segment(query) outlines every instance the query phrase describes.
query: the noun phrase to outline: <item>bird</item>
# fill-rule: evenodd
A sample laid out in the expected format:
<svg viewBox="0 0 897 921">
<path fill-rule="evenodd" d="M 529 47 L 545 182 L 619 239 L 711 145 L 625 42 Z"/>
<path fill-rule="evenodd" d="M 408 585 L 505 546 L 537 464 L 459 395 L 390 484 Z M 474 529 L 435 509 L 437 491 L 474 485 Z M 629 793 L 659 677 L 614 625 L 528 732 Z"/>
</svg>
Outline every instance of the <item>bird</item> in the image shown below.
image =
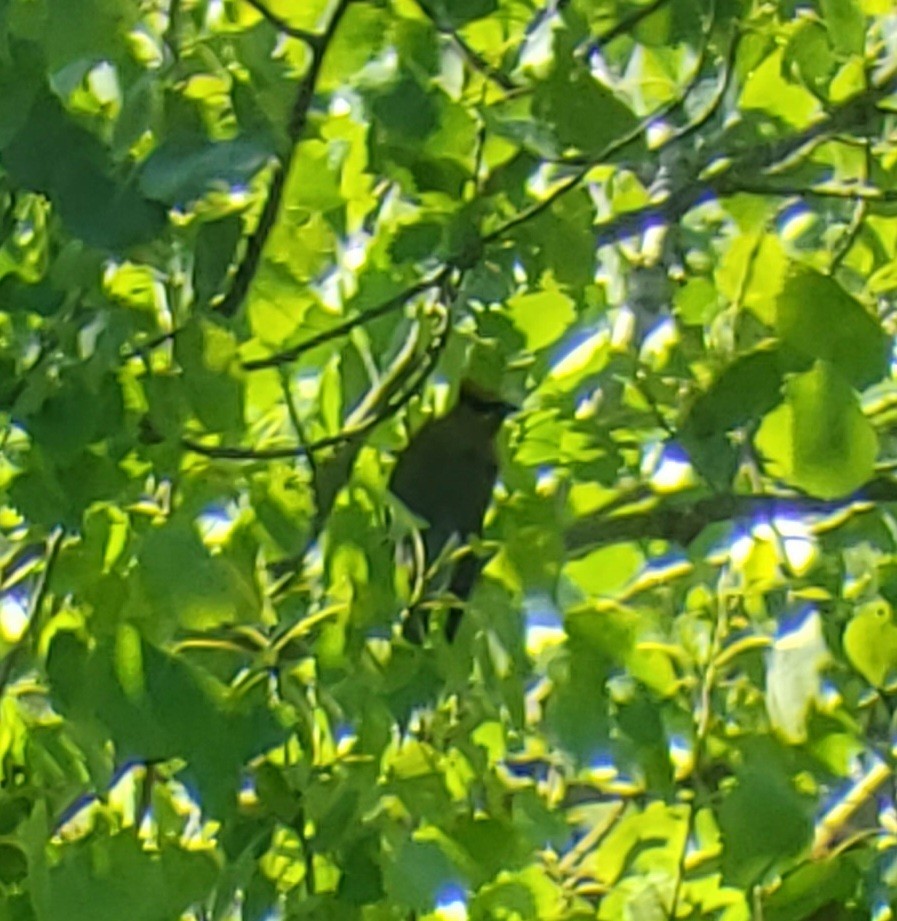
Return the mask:
<svg viewBox="0 0 897 921">
<path fill-rule="evenodd" d="M 495 440 L 503 422 L 517 407 L 478 387 L 469 380 L 461 383 L 457 404 L 448 413 L 425 424 L 411 439 L 407 447 L 399 456 L 389 481 L 390 492 L 411 512 L 426 523 L 421 532 L 425 562 L 429 568 L 455 540 L 465 545 L 472 536 L 480 536 L 498 474 L 498 464 Z M 468 551 L 453 565 L 448 586 L 451 593 L 462 602 L 469 597 L 482 565 L 481 560 Z M 413 608 L 404 621 L 403 636 L 417 645 L 422 644 L 429 626 L 428 611 Z M 454 604 L 448 611 L 444 632 L 449 643 L 454 639 L 462 619 L 462 608 Z"/>
</svg>

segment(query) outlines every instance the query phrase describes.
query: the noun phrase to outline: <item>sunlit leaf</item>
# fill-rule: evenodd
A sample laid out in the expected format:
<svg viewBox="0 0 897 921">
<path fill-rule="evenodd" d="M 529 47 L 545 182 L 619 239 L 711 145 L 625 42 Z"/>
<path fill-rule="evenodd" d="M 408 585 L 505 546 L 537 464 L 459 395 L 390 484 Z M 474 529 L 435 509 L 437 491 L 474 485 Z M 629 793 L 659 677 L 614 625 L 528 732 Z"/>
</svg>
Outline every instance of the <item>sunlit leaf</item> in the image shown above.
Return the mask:
<svg viewBox="0 0 897 921">
<path fill-rule="evenodd" d="M 875 430 L 863 414 L 855 393 L 838 372 L 828 362 L 818 362 L 811 371 L 792 377 L 785 383 L 785 401 L 765 416 L 754 441 L 771 473 L 812 495 L 828 498 L 847 495 L 872 477 L 878 446 Z"/>
<path fill-rule="evenodd" d="M 883 597 L 858 606 L 844 631 L 843 638 L 844 649 L 852 665 L 874 686 L 881 687 L 892 678 L 897 667 L 897 626 L 894 622 L 892 607 Z"/>
</svg>

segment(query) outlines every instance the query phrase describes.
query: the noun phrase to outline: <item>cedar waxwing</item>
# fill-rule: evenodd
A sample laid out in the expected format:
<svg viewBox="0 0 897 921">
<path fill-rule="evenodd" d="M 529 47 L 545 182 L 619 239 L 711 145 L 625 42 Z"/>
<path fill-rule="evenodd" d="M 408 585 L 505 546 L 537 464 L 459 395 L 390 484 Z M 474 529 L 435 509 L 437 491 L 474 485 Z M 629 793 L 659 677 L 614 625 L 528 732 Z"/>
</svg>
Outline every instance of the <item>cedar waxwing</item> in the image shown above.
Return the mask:
<svg viewBox="0 0 897 921">
<path fill-rule="evenodd" d="M 484 517 L 490 502 L 498 471 L 494 439 L 503 421 L 517 407 L 476 389 L 471 383 L 462 383 L 457 405 L 447 414 L 424 425 L 399 457 L 390 479 L 390 490 L 415 515 L 425 520 L 426 526 L 421 532 L 427 566 L 436 561 L 453 537 L 464 545 L 471 535 L 481 535 Z M 452 594 L 463 601 L 469 597 L 482 564 L 474 554 L 467 553 L 454 565 L 448 587 Z M 402 629 L 406 639 L 418 644 L 423 641 L 428 625 L 427 611 L 418 610 L 410 613 Z M 460 624 L 462 609 L 456 605 L 449 610 L 445 628 L 446 639 L 452 640 Z"/>
</svg>

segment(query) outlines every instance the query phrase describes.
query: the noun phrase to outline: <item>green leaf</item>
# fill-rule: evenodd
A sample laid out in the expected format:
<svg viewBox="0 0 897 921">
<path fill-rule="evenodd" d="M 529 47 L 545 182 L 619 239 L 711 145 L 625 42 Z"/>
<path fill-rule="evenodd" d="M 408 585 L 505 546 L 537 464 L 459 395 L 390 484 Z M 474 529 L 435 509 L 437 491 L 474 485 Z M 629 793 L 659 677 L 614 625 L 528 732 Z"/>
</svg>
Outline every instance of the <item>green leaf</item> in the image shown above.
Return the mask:
<svg viewBox="0 0 897 921">
<path fill-rule="evenodd" d="M 295 148 L 293 163 L 286 194 L 291 207 L 300 208 L 323 213 L 345 205 L 340 183 L 341 160 L 348 152 L 348 145 L 337 141 L 329 143 L 317 140 L 311 140 L 300 144 Z"/>
<path fill-rule="evenodd" d="M 28 876 L 28 862 L 25 854 L 20 848 L 13 844 L 0 842 L 0 882 L 10 887 L 21 882 Z"/>
<path fill-rule="evenodd" d="M 515 325 L 525 335 L 526 347 L 532 351 L 536 351 L 545 347 L 560 338 L 575 318 L 575 309 L 572 301 L 557 288 L 545 286 L 541 291 L 513 296 L 508 302 L 508 309 Z"/>
<path fill-rule="evenodd" d="M 69 230 L 92 246 L 120 250 L 154 239 L 166 225 L 166 210 L 159 204 L 144 197 L 133 183 L 118 179 L 106 151 L 97 138 L 71 120 L 56 100 L 48 95 L 41 95 L 34 104 L 24 125 L 2 149 L 3 166 L 17 184 L 49 196 Z M 34 156 L 35 150 L 64 152 L 64 156 Z"/>
<path fill-rule="evenodd" d="M 13 796 L 5 795 L 0 797 L 0 835 L 8 835 L 14 832 L 19 823 L 23 821 L 29 814 L 31 810 L 31 804 L 26 796 Z"/>
<path fill-rule="evenodd" d="M 768 55 L 748 75 L 741 97 L 741 108 L 745 110 L 756 110 L 796 127 L 804 126 L 817 111 L 819 107 L 818 100 L 807 90 L 783 77 L 783 52 L 779 51 Z"/>
<path fill-rule="evenodd" d="M 797 867 L 783 878 L 781 884 L 764 904 L 764 920 L 769 921 L 793 921 L 797 918 L 815 918 L 822 919 L 828 916 L 827 909 L 837 916 L 856 891 L 861 878 L 860 872 L 849 856 L 843 854 L 820 860 L 808 861 Z"/>
<path fill-rule="evenodd" d="M 627 868 L 636 862 L 647 877 L 651 871 L 662 872 L 665 866 L 669 866 L 677 850 L 684 846 L 688 831 L 687 809 L 682 805 L 653 802 L 643 809 L 630 809 L 618 822 L 613 824 L 596 849 L 587 859 L 587 865 L 601 882 L 610 885 L 618 882 Z M 616 889 L 616 901 L 625 900 L 627 893 L 625 889 Z"/>
<path fill-rule="evenodd" d="M 833 47 L 843 54 L 863 55 L 867 32 L 866 18 L 857 0 L 820 0 L 825 23 Z"/>
<path fill-rule="evenodd" d="M 419 142 L 438 126 L 438 107 L 434 98 L 410 72 L 404 72 L 370 93 L 372 114 L 379 130 L 397 139 Z"/>
<path fill-rule="evenodd" d="M 595 218 L 594 205 L 586 193 L 571 192 L 535 218 L 515 231 L 514 236 L 517 256 L 524 264 L 533 278 L 550 278 L 574 297 L 594 281 L 595 274 L 596 250 L 592 238 L 592 228 Z"/>
<path fill-rule="evenodd" d="M 517 918 L 533 921 L 537 919 L 569 917 L 566 897 L 559 885 L 542 865 L 532 865 L 518 871 L 500 874 L 495 881 L 478 892 L 472 905 L 472 918 Z"/>
<path fill-rule="evenodd" d="M 251 488 L 251 493 L 254 511 L 259 522 L 284 553 L 291 554 L 304 545 L 310 530 L 314 514 L 314 498 L 311 484 L 293 466 L 271 464 L 265 472 L 254 477 Z"/>
<path fill-rule="evenodd" d="M 685 425 L 697 435 L 701 435 L 731 430 L 754 421 L 774 406 L 780 399 L 784 373 L 788 368 L 787 361 L 778 349 L 766 347 L 740 356 L 724 370 L 690 408 Z"/>
<path fill-rule="evenodd" d="M 73 62 L 95 63 L 99 61 L 127 57 L 127 34 L 134 26 L 138 17 L 136 8 L 126 0 L 86 0 L 76 9 L 64 0 L 47 0 L 44 4 L 46 21 L 46 47 L 52 69 L 56 70 Z"/>
<path fill-rule="evenodd" d="M 538 82 L 533 99 L 532 113 L 536 121 L 551 125 L 564 148 L 571 148 L 588 155 L 597 155 L 611 143 L 628 134 L 636 126 L 636 118 L 630 109 L 614 95 L 612 91 L 598 81 L 574 55 L 567 42 L 556 39 L 555 65 L 548 78 Z"/>
<path fill-rule="evenodd" d="M 822 359 L 836 367 L 852 385 L 862 387 L 880 379 L 886 374 L 889 355 L 889 339 L 878 320 L 832 278 L 806 268 L 797 268 L 792 270 L 777 300 L 775 326 L 779 336 L 794 352 L 812 359 Z"/>
<path fill-rule="evenodd" d="M 878 445 L 875 429 L 862 413 L 856 393 L 831 364 L 820 361 L 809 372 L 791 377 L 786 383 L 784 403 L 765 416 L 755 438 L 755 444 L 771 474 L 811 495 L 829 499 L 848 495 L 872 478 Z"/>
<path fill-rule="evenodd" d="M 207 304 L 214 296 L 223 292 L 225 279 L 234 259 L 243 228 L 241 219 L 235 215 L 219 220 L 203 224 L 198 231 L 194 253 L 194 273 L 193 278 L 197 299 L 200 304 Z"/>
<path fill-rule="evenodd" d="M 798 25 L 787 46 L 783 61 L 784 66 L 793 68 L 806 87 L 815 93 L 819 94 L 826 93 L 837 64 L 832 48 L 829 33 L 823 24 L 808 17 Z"/>
<path fill-rule="evenodd" d="M 493 817 L 464 817 L 453 828 L 452 839 L 465 853 L 470 859 L 470 865 L 476 869 L 480 881 L 485 882 L 501 872 L 518 865 L 528 852 L 527 844 L 522 838 L 520 829 L 511 822 Z"/>
<path fill-rule="evenodd" d="M 27 421 L 27 425 L 37 443 L 55 459 L 70 461 L 86 447 L 112 435 L 122 425 L 124 408 L 120 385 L 112 375 L 105 375 L 97 382 L 85 368 L 75 370 L 62 381 L 60 386 Z"/>
<path fill-rule="evenodd" d="M 440 21 L 457 29 L 472 21 L 488 16 L 498 9 L 498 0 L 435 0 L 432 6 Z"/>
<path fill-rule="evenodd" d="M 813 826 L 807 798 L 800 796 L 784 773 L 773 766 L 757 766 L 747 768 L 740 776 L 738 784 L 724 799 L 719 812 L 720 829 L 724 837 L 723 866 L 726 879 L 738 885 L 748 886 L 758 882 L 781 865 L 781 861 L 797 856 L 811 842 Z"/>
<path fill-rule="evenodd" d="M 402 905 L 416 911 L 431 911 L 435 904 L 438 891 L 449 884 L 458 880 L 458 871 L 442 847 L 435 841 L 409 839 L 403 843 L 393 859 L 387 865 L 384 872 L 384 886 L 392 904 Z"/>
<path fill-rule="evenodd" d="M 645 563 L 644 555 L 636 545 L 630 543 L 601 548 L 593 551 L 583 558 L 567 562 L 563 569 L 563 575 L 583 592 L 583 597 L 595 597 L 610 596 L 617 593 L 635 577 Z M 603 614 L 589 615 L 595 623 L 603 622 L 608 618 Z M 586 615 L 577 616 L 577 622 L 585 625 Z"/>
<path fill-rule="evenodd" d="M 175 344 L 175 352 L 183 368 L 185 391 L 197 416 L 205 427 L 213 431 L 238 431 L 242 425 L 244 392 L 236 345 L 231 333 L 209 322 L 192 324 L 179 335 Z"/>
<path fill-rule="evenodd" d="M 3 61 L 0 67 L 0 149 L 4 148 L 22 128 L 28 119 L 33 101 L 43 88 L 42 62 L 36 46 L 32 44 L 17 42 L 10 47 L 9 61 Z"/>
<path fill-rule="evenodd" d="M 397 263 L 421 261 L 431 257 L 440 247 L 443 239 L 444 227 L 442 223 L 434 220 L 428 220 L 400 226 L 390 245 L 390 254 Z"/>
<path fill-rule="evenodd" d="M 248 622 L 258 617 L 261 601 L 253 572 L 223 553 L 213 554 L 202 542 L 195 525 L 182 519 L 175 518 L 162 525 L 152 527 L 145 536 L 139 552 L 139 585 L 157 624 L 197 630 L 238 622 Z"/>
<path fill-rule="evenodd" d="M 670 795 L 673 791 L 673 774 L 669 751 L 669 742 L 662 723 L 661 704 L 644 693 L 637 693 L 632 699 L 618 705 L 616 722 L 620 732 L 624 735 L 623 753 L 634 761 L 644 775 L 646 784 L 663 795 Z"/>
<path fill-rule="evenodd" d="M 85 511 L 94 503 L 121 496 L 130 481 L 117 461 L 88 450 L 61 461 L 44 455 L 42 451 L 34 450 L 27 469 L 15 478 L 9 491 L 11 504 L 34 524 L 40 523 L 50 528 L 63 524 L 73 528 L 79 528 Z"/>
<path fill-rule="evenodd" d="M 568 658 L 556 663 L 554 673 L 555 687 L 547 702 L 545 716 L 545 731 L 552 742 L 573 755 L 580 764 L 592 764 L 606 756 L 610 730 L 609 703 L 603 686 L 609 663 L 604 656 L 577 651 L 575 647 Z"/>
<path fill-rule="evenodd" d="M 123 916 L 138 921 L 164 921 L 179 915 L 210 893 L 217 875 L 217 866 L 212 856 L 200 850 L 186 850 L 165 841 L 156 851 L 147 849 L 132 830 L 109 836 L 98 835 L 65 849 L 60 861 L 35 878 L 38 883 L 34 898 L 38 921 L 52 921 L 64 917 L 73 921 L 119 921 Z"/>
<path fill-rule="evenodd" d="M 260 135 L 236 137 L 225 141 L 213 141 L 203 137 L 183 137 L 163 143 L 144 162 L 139 175 L 139 187 L 146 197 L 171 205 L 186 206 L 221 186 L 248 186 L 249 182 L 269 160 L 273 153 L 271 142 Z"/>
<path fill-rule="evenodd" d="M 701 277 L 696 277 L 690 279 L 677 289 L 674 295 L 674 312 L 683 324 L 690 325 L 702 326 L 715 318 L 723 307 L 723 303 L 717 288 L 709 278 Z"/>
<path fill-rule="evenodd" d="M 385 897 L 386 893 L 381 865 L 382 861 L 378 836 L 372 834 L 365 836 L 354 843 L 345 855 L 344 865 L 352 870 L 341 877 L 338 894 L 351 905 L 358 906 L 380 901 Z"/>
<path fill-rule="evenodd" d="M 843 644 L 848 660 L 868 682 L 879 689 L 894 679 L 897 670 L 897 626 L 894 622 L 892 607 L 883 597 L 859 605 L 844 631 Z"/>
<path fill-rule="evenodd" d="M 738 222 L 744 226 L 742 232 L 736 235 L 728 247 L 714 274 L 714 281 L 723 297 L 741 303 L 764 322 L 771 325 L 774 321 L 776 301 L 788 276 L 789 260 L 780 237 L 771 233 L 763 233 L 755 229 L 755 224 L 768 220 L 767 208 L 758 205 L 757 201 L 746 196 L 735 196 L 727 202 L 727 208 Z"/>
<path fill-rule="evenodd" d="M 233 811 L 240 772 L 248 759 L 279 741 L 280 731 L 270 713 L 253 694 L 235 700 L 207 674 L 144 641 L 137 656 L 131 663 L 126 688 L 121 682 L 121 650 L 115 641 L 105 639 L 91 650 L 66 632 L 55 636 L 46 661 L 54 700 L 68 717 L 88 726 L 100 721 L 115 742 L 117 759 L 135 758 L 144 761 L 184 758 L 186 775 L 197 780 L 203 793 L 203 807 L 218 816 Z"/>
</svg>

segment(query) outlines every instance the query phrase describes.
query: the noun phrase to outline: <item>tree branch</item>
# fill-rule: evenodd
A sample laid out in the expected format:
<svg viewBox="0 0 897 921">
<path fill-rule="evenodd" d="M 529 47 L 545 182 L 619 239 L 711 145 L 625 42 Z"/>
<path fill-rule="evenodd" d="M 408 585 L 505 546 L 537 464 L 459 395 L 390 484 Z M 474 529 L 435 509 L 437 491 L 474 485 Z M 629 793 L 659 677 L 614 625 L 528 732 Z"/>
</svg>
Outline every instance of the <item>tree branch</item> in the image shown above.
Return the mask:
<svg viewBox="0 0 897 921">
<path fill-rule="evenodd" d="M 688 81 L 679 95 L 640 120 L 629 132 L 611 142 L 596 156 L 583 160 L 568 159 L 562 162 L 581 167 L 578 171 L 561 183 L 548 195 L 511 218 L 483 238 L 483 245 L 497 241 L 508 233 L 547 210 L 551 205 L 569 192 L 578 187 L 593 167 L 612 158 L 638 139 L 644 136 L 651 126 L 683 106 L 699 80 L 706 58 L 709 36 L 709 26 L 703 30 L 704 42 L 697 62 Z M 657 148 L 657 152 L 680 138 L 675 135 Z M 712 104 L 707 115 L 708 119 L 714 108 Z M 727 83 L 729 69 L 723 83 L 725 87 Z M 727 61 L 731 63 L 732 47 Z"/>
<path fill-rule="evenodd" d="M 444 283 L 452 270 L 452 266 L 446 266 L 427 278 L 412 285 L 378 305 L 355 316 L 292 347 L 262 358 L 247 361 L 242 364 L 243 370 L 250 372 L 274 367 L 294 361 L 301 355 L 329 342 L 346 335 L 356 328 L 404 307 L 412 298 Z"/>
<path fill-rule="evenodd" d="M 807 198 L 838 199 L 851 202 L 860 201 L 868 203 L 890 203 L 897 202 L 897 190 L 886 190 L 864 186 L 789 186 L 784 184 L 759 182 L 735 177 L 725 185 L 730 193 L 739 192 L 761 195 Z"/>
<path fill-rule="evenodd" d="M 422 361 L 415 365 L 419 333 L 409 338 L 378 385 L 371 389 L 347 420 L 343 432 L 343 439 L 334 451 L 325 453 L 316 466 L 314 488 L 317 507 L 310 535 L 303 550 L 296 554 L 272 563 L 270 569 L 280 582 L 279 591 L 291 584 L 301 567 L 309 548 L 318 537 L 330 513 L 335 498 L 348 481 L 361 444 L 361 436 L 388 416 L 393 414 L 420 392 L 447 341 L 449 311 L 446 310 Z"/>
<path fill-rule="evenodd" d="M 795 155 L 809 144 L 816 143 L 867 113 L 880 100 L 894 91 L 895 74 L 893 70 L 874 87 L 843 102 L 828 116 L 797 133 L 770 144 L 756 147 L 722 165 L 715 175 L 704 180 L 699 179 L 675 190 L 666 199 L 612 217 L 595 226 L 596 246 L 612 244 L 641 231 L 650 223 L 657 220 L 668 222 L 679 219 L 703 198 L 714 194 L 724 196 L 750 189 L 751 180 L 744 178 L 776 165 Z M 496 242 L 541 213 L 582 182 L 594 164 L 589 164 L 564 181 L 545 198 L 520 212 L 483 237 L 484 244 Z M 642 129 L 641 125 L 602 152 L 603 159 L 630 143 Z M 695 168 L 696 175 L 710 172 L 716 161 L 724 160 L 718 152 L 714 152 Z"/>
<path fill-rule="evenodd" d="M 259 0 L 246 0 L 247 3 L 255 9 L 278 30 L 292 37 L 306 42 L 314 48 L 321 40 L 320 34 L 292 26 L 284 19 L 275 13 Z"/>
<path fill-rule="evenodd" d="M 389 389 L 382 385 L 374 391 L 375 399 L 368 395 L 358 410 L 364 410 L 357 422 L 352 420 L 360 415 L 354 412 L 345 428 L 333 435 L 303 444 L 295 444 L 278 448 L 263 449 L 221 445 L 206 445 L 187 437 L 181 438 L 181 445 L 187 450 L 213 459 L 235 461 L 265 461 L 301 457 L 357 441 L 403 406 L 419 391 L 433 367 L 446 342 L 450 327 L 448 310 L 446 309 L 434 334 L 431 345 L 413 377 L 413 382 L 396 395 L 393 388 L 396 382 L 392 381 Z M 399 375 L 394 375 L 400 383 L 410 377 L 406 369 Z"/>
<path fill-rule="evenodd" d="M 652 0 L 652 2 L 636 9 L 631 13 L 623 18 L 588 45 L 586 49 L 586 56 L 599 52 L 605 46 L 620 36 L 631 33 L 642 21 L 662 8 L 670 0 Z"/>
<path fill-rule="evenodd" d="M 288 174 L 295 154 L 296 145 L 304 132 L 314 95 L 315 87 L 327 49 L 341 20 L 352 0 L 339 0 L 324 32 L 319 35 L 301 36 L 311 44 L 312 56 L 308 71 L 300 81 L 288 128 L 289 149 L 283 159 L 278 164 L 256 229 L 247 242 L 243 257 L 234 275 L 230 289 L 217 307 L 217 312 L 226 317 L 232 317 L 241 306 L 259 266 L 263 250 L 276 221 L 279 212 Z M 248 0 L 258 9 L 262 8 L 256 0 Z"/>
<path fill-rule="evenodd" d="M 505 91 L 514 91 L 520 88 L 517 83 L 501 70 L 493 65 L 467 43 L 463 37 L 454 28 L 440 20 L 438 14 L 432 8 L 427 0 L 416 0 L 418 6 L 425 15 L 433 24 L 438 32 L 449 37 L 472 68 Z"/>
<path fill-rule="evenodd" d="M 565 545 L 571 557 L 581 556 L 596 548 L 614 543 L 648 539 L 665 539 L 685 547 L 709 525 L 739 519 L 769 519 L 782 515 L 808 515 L 837 518 L 831 525 L 821 522 L 816 527 L 820 533 L 840 523 L 843 514 L 854 515 L 873 511 L 881 502 L 897 502 L 897 480 L 882 476 L 874 479 L 851 497 L 829 501 L 798 494 L 775 494 L 753 495 L 719 494 L 703 497 L 689 502 L 680 497 L 658 503 L 655 507 L 626 514 L 624 510 L 617 510 L 612 514 L 600 510 L 577 521 L 565 532 Z"/>
<path fill-rule="evenodd" d="M 742 36 L 741 32 L 736 29 L 733 34 L 723 64 L 723 78 L 710 102 L 702 113 L 680 128 L 675 132 L 669 143 L 680 142 L 692 136 L 705 126 L 719 109 L 731 85 L 732 77 L 735 71 L 735 62 Z M 705 45 L 704 54 L 708 43 L 713 21 L 709 21 L 704 31 Z"/>
</svg>

